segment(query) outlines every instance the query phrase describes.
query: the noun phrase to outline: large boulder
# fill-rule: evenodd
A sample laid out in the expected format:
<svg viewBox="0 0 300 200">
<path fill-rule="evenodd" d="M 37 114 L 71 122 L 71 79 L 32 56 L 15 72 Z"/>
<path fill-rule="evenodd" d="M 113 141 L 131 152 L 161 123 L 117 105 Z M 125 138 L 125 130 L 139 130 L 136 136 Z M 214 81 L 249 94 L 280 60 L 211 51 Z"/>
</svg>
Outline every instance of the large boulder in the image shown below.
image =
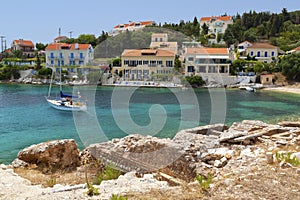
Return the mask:
<svg viewBox="0 0 300 200">
<path fill-rule="evenodd" d="M 18 159 L 19 159 L 29 164 L 35 164 L 39 167 L 44 168 L 48 168 L 60 170 L 73 169 L 80 165 L 79 151 L 76 142 L 72 139 L 67 139 L 65 140 L 58 140 L 42 143 L 28 147 L 24 149 L 18 153 Z"/>
</svg>

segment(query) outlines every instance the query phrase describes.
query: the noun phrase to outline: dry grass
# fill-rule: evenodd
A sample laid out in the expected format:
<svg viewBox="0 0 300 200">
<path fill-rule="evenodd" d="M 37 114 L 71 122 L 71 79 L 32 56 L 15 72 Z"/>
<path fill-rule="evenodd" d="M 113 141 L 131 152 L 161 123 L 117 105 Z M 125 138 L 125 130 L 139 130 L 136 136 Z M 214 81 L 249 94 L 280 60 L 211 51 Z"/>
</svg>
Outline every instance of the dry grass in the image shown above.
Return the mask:
<svg viewBox="0 0 300 200">
<path fill-rule="evenodd" d="M 30 181 L 32 185 L 41 185 L 44 187 L 52 187 L 54 182 L 56 184 L 67 185 L 71 185 L 82 184 L 86 183 L 85 176 L 85 171 L 87 171 L 88 178 L 90 182 L 92 182 L 97 179 L 96 178 L 98 172 L 102 169 L 102 165 L 100 164 L 95 163 L 91 164 L 88 164 L 90 165 L 80 167 L 75 170 L 70 172 L 66 172 L 58 170 L 55 172 L 51 174 L 45 174 L 41 171 L 34 165 L 31 166 L 27 168 L 18 168 L 14 169 L 14 172 L 18 174 L 20 176 Z"/>
</svg>

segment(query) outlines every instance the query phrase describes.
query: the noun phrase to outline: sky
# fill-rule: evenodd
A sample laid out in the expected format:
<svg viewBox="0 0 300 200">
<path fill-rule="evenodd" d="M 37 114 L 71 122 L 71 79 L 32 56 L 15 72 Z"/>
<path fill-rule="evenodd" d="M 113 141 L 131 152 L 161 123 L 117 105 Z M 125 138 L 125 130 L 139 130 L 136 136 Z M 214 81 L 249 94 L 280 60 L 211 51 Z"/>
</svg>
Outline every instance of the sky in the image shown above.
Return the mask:
<svg viewBox="0 0 300 200">
<path fill-rule="evenodd" d="M 61 35 L 70 36 L 72 30 L 72 37 L 76 38 L 81 34 L 93 34 L 97 37 L 101 34 L 102 30 L 108 32 L 112 30 L 115 25 L 126 23 L 130 21 L 154 21 L 157 23 L 178 23 L 182 20 L 187 21 L 192 21 L 195 17 L 200 18 L 204 16 L 217 16 L 225 14 L 232 15 L 240 14 L 254 10 L 257 12 L 266 11 L 273 13 L 280 13 L 284 7 L 289 11 L 300 10 L 300 5 L 299 0 L 201 0 L 185 0 L 181 1 L 175 0 L 152 0 L 150 1 L 136 0 L 56 0 L 44 1 L 38 0 L 2 0 L 0 6 L 0 36 L 4 36 L 8 47 L 10 47 L 12 41 L 16 39 L 32 40 L 35 43 L 42 43 L 47 44 L 53 42 L 53 39 L 57 37 L 59 32 L 59 28 L 61 28 Z"/>
</svg>

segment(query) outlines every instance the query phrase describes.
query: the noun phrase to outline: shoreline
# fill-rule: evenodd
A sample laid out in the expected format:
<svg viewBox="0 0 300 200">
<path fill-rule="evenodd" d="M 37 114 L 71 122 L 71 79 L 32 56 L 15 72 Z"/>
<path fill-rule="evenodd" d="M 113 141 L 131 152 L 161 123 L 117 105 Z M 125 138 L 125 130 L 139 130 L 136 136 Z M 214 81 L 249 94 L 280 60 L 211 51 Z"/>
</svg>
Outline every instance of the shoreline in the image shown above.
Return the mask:
<svg viewBox="0 0 300 200">
<path fill-rule="evenodd" d="M 266 91 L 279 92 L 292 94 L 296 94 L 300 95 L 300 88 L 298 87 L 287 86 L 284 86 L 280 87 L 272 87 L 264 88 L 262 89 Z"/>
</svg>

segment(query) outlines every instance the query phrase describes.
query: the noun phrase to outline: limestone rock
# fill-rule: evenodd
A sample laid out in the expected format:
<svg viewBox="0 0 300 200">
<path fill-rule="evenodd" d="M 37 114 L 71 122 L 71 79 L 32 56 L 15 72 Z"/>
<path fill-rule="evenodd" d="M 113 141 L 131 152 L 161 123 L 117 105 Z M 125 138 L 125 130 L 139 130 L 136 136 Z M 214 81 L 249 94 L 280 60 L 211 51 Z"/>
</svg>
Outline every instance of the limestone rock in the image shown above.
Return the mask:
<svg viewBox="0 0 300 200">
<path fill-rule="evenodd" d="M 58 140 L 42 143 L 28 147 L 18 153 L 18 159 L 26 162 L 30 164 L 35 164 L 40 167 L 45 168 L 49 167 L 53 167 L 57 169 L 69 169 L 74 168 L 80 165 L 79 155 L 79 151 L 75 140 L 71 139 L 67 139 L 65 140 Z"/>
<path fill-rule="evenodd" d="M 279 122 L 278 125 L 285 127 L 299 127 L 300 129 L 300 121 L 296 122 L 290 121 L 281 121 L 283 122 Z"/>
</svg>

